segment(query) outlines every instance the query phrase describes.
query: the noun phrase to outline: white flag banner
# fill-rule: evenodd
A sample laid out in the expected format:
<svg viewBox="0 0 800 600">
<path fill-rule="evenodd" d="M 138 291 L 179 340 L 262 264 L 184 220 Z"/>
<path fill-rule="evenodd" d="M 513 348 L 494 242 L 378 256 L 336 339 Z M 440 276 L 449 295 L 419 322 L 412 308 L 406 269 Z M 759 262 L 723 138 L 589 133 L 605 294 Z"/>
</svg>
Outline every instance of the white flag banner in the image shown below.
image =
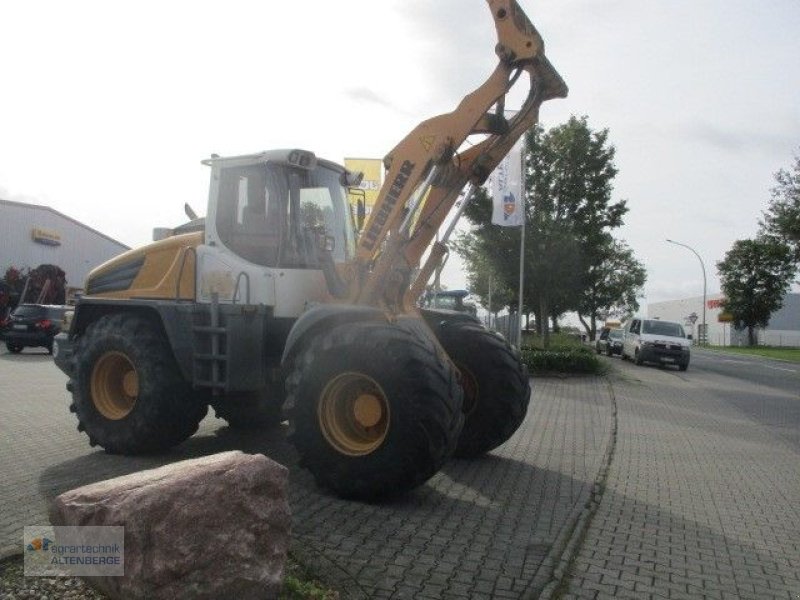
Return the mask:
<svg viewBox="0 0 800 600">
<path fill-rule="evenodd" d="M 499 163 L 491 177 L 491 191 L 493 198 L 493 206 L 492 223 L 501 226 L 522 226 L 524 217 L 524 205 L 522 195 L 521 143 L 517 142 L 505 158 Z"/>
</svg>

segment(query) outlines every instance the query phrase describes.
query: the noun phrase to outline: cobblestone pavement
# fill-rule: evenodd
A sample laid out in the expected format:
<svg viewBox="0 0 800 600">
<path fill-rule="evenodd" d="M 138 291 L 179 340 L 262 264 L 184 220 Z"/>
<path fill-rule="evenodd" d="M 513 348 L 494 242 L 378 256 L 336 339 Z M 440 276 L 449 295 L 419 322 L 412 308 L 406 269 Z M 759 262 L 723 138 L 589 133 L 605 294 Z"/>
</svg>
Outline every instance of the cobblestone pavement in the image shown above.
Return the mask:
<svg viewBox="0 0 800 600">
<path fill-rule="evenodd" d="M 614 423 L 614 407 L 606 380 L 594 378 L 536 380 L 529 415 L 513 439 L 481 460 L 452 462 L 425 485 L 399 500 L 377 505 L 342 501 L 319 491 L 306 471 L 299 470 L 283 429 L 264 434 L 236 435 L 212 416 L 205 419 L 196 435 L 166 456 L 136 458 L 113 456 L 89 448 L 86 437 L 76 431 L 62 376 L 47 355 L 28 350 L 17 357 L 0 350 L 0 456 L 4 482 L 0 492 L 0 558 L 20 551 L 22 526 L 45 523 L 47 502 L 60 492 L 94 481 L 175 461 L 235 448 L 266 454 L 291 468 L 290 500 L 293 511 L 294 551 L 347 597 L 404 598 L 508 598 L 535 597 L 551 580 L 551 575 L 607 461 Z"/>
<path fill-rule="evenodd" d="M 579 551 L 571 565 L 571 578 L 551 595 L 572 598 L 779 598 L 800 599 L 800 444 L 786 431 L 797 428 L 800 414 L 800 391 L 785 392 L 690 368 L 686 374 L 614 361 L 621 373 L 612 380 L 618 415 L 616 444 L 605 488 Z"/>
</svg>

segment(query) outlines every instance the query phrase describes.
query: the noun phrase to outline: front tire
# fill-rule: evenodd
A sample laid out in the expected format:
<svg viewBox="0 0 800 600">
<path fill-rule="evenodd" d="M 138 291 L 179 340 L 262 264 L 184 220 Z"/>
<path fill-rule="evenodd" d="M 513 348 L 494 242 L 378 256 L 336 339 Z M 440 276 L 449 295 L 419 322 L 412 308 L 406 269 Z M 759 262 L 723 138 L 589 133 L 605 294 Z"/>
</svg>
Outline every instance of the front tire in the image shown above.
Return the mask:
<svg viewBox="0 0 800 600">
<path fill-rule="evenodd" d="M 73 391 L 73 403 L 69 409 L 78 416 L 78 430 L 87 432 L 91 446 L 100 445 L 109 453 L 132 455 L 164 451 L 193 435 L 207 411 L 207 404 L 195 398 L 191 387 L 183 378 L 166 341 L 154 323 L 142 317 L 121 313 L 100 317 L 78 340 L 75 347 L 73 377 L 67 387 Z"/>
<path fill-rule="evenodd" d="M 642 366 L 643 365 L 643 361 L 640 354 L 638 347 L 635 351 L 634 363 L 638 366 Z"/>
<path fill-rule="evenodd" d="M 14 344 L 10 342 L 6 342 L 6 346 L 9 352 L 14 354 L 18 354 L 22 351 L 23 347 L 22 345 Z"/>
<path fill-rule="evenodd" d="M 440 342 L 461 373 L 461 382 L 464 389 L 464 403 L 465 423 L 454 455 L 461 458 L 475 458 L 498 447 L 510 438 L 525 418 L 531 393 L 529 376 L 526 368 L 509 344 L 501 337 L 478 324 L 468 321 L 453 321 L 443 326 L 439 334 Z"/>
<path fill-rule="evenodd" d="M 398 323 L 359 323 L 342 325 L 317 335 L 296 359 L 287 381 L 287 405 L 294 444 L 300 456 L 300 464 L 310 471 L 319 485 L 343 497 L 369 500 L 403 493 L 423 483 L 438 471 L 454 451 L 463 422 L 462 395 L 455 370 L 437 351 L 433 342 L 420 328 L 421 323 L 402 318 Z"/>
</svg>

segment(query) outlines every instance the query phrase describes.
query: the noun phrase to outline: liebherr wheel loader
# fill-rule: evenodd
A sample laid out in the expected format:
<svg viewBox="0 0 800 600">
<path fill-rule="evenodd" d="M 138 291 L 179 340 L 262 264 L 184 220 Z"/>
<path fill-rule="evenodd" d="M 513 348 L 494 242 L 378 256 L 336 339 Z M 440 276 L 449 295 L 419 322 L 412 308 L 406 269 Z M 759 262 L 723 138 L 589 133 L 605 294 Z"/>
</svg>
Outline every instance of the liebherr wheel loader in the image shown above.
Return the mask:
<svg viewBox="0 0 800 600">
<path fill-rule="evenodd" d="M 92 271 L 66 331 L 57 337 L 56 363 L 66 374 L 79 430 L 110 453 L 135 454 L 162 451 L 192 436 L 210 406 L 233 427 L 266 427 L 286 417 L 302 465 L 311 471 L 318 484 L 342 496 L 366 499 L 401 493 L 427 481 L 451 455 L 474 458 L 502 444 L 515 432 L 526 414 L 530 393 L 528 375 L 513 348 L 467 314 L 417 308 L 417 302 L 428 280 L 447 253 L 446 241 L 471 196 L 524 133 L 536 123 L 541 102 L 567 95 L 567 87 L 545 56 L 542 39 L 515 0 L 487 0 L 496 27 L 498 64 L 486 82 L 465 97 L 453 111 L 421 122 L 385 158 L 386 182 L 361 233 L 357 234 L 347 196 L 348 188 L 358 185 L 359 175 L 303 149 L 279 150 L 203 161 L 212 171 L 207 216 L 160 235 L 163 239 L 117 257 Z M 505 97 L 520 78 L 528 85 L 521 109 L 510 120 L 505 117 Z"/>
</svg>

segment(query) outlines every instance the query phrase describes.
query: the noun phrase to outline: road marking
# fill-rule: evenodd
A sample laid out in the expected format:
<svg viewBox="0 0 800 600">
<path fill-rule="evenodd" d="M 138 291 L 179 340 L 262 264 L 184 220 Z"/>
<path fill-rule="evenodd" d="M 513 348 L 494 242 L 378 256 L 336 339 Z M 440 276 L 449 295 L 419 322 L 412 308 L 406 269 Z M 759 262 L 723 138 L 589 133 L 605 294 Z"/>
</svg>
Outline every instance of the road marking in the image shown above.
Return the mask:
<svg viewBox="0 0 800 600">
<path fill-rule="evenodd" d="M 795 369 L 793 369 L 778 367 L 767 365 L 763 365 L 768 368 L 776 370 L 792 372 L 792 373 L 796 373 L 798 371 Z"/>
</svg>

